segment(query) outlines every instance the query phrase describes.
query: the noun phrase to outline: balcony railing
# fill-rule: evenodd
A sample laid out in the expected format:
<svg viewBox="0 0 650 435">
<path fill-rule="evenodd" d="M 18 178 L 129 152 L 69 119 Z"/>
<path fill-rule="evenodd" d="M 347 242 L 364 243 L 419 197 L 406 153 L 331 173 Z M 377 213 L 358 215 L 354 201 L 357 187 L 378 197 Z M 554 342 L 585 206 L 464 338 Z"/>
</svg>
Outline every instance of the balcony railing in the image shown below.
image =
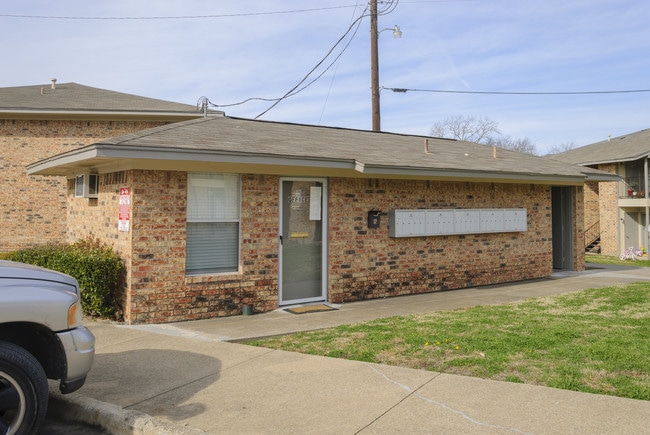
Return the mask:
<svg viewBox="0 0 650 435">
<path fill-rule="evenodd" d="M 644 182 L 644 176 L 637 177 L 632 177 L 624 178 L 619 185 L 619 198 L 638 199 L 644 199 L 646 196 L 646 187 L 650 183 Z"/>
</svg>

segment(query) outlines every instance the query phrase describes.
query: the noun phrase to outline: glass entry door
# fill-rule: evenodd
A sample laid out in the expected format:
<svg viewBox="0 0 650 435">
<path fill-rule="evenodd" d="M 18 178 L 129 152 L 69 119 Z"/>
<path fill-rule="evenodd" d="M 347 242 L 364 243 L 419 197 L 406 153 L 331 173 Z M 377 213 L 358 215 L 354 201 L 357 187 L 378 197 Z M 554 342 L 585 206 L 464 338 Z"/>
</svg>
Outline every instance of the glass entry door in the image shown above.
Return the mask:
<svg viewBox="0 0 650 435">
<path fill-rule="evenodd" d="M 279 281 L 280 305 L 284 305 L 325 300 L 326 290 L 325 275 L 326 253 L 326 179 L 318 179 L 282 178 L 280 189 L 281 202 L 280 213 L 280 277 Z"/>
</svg>

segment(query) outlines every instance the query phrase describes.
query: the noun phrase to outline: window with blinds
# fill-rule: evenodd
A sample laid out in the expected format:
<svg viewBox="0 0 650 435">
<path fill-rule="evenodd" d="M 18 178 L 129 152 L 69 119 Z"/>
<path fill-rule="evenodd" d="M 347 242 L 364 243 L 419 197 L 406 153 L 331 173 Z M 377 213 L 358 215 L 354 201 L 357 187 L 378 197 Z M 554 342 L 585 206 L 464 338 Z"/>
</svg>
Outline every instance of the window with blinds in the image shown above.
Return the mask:
<svg viewBox="0 0 650 435">
<path fill-rule="evenodd" d="M 238 271 L 239 263 L 240 215 L 240 178 L 238 174 L 200 173 L 188 173 L 187 224 L 186 257 L 186 275 L 192 275 Z"/>
</svg>

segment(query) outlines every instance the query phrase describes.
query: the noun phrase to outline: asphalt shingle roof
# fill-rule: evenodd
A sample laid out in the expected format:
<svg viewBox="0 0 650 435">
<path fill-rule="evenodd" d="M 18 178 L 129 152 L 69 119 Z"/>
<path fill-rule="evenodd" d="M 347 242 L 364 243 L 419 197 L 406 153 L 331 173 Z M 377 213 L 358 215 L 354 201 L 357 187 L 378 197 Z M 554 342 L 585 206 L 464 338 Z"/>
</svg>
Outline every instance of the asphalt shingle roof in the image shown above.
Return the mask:
<svg viewBox="0 0 650 435">
<path fill-rule="evenodd" d="M 429 137 L 253 120 L 216 116 L 175 123 L 101 141 L 85 148 L 101 151 L 102 158 L 127 158 L 137 152 L 140 159 L 147 152 L 147 159 L 155 159 L 158 154 L 172 151 L 185 160 L 195 159 L 199 161 L 209 155 L 229 154 L 244 161 L 246 157 L 285 159 L 289 166 L 294 159 L 344 163 L 358 172 L 369 174 L 462 177 L 468 174 L 477 177 L 523 180 L 560 179 L 564 181 L 581 182 L 587 172 L 596 173 L 589 169 L 544 158 L 469 142 Z M 41 167 L 55 167 L 57 157 Z M 33 164 L 32 172 L 40 171 L 39 164 Z M 65 161 L 70 164 L 71 154 Z"/>
<path fill-rule="evenodd" d="M 601 163 L 607 163 L 636 160 L 646 156 L 650 155 L 650 129 L 644 129 L 644 130 L 598 142 L 551 156 L 552 159 L 575 164 L 584 165 L 593 165 Z"/>
<path fill-rule="evenodd" d="M 123 93 L 81 85 L 76 83 L 57 83 L 54 90 L 50 84 L 0 88 L 0 112 L 25 111 L 33 112 L 64 111 L 113 112 L 184 112 L 197 114 L 198 110 L 195 106 Z"/>
</svg>

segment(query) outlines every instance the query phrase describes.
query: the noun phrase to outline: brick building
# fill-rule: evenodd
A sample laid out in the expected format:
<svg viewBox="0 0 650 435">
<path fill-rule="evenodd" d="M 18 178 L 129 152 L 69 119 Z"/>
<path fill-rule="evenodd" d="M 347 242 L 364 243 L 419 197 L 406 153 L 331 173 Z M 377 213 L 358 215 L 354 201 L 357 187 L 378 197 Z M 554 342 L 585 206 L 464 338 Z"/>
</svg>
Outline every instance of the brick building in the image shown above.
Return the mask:
<svg viewBox="0 0 650 435">
<path fill-rule="evenodd" d="M 2 188 L 0 201 L 0 253 L 46 243 L 58 243 L 66 240 L 66 183 L 64 177 L 27 176 L 26 164 L 54 155 L 74 150 L 109 137 L 122 135 L 174 122 L 201 117 L 194 106 L 159 100 L 94 88 L 73 83 L 57 84 L 55 79 L 51 84 L 18 87 L 0 88 L 0 184 Z"/>
<path fill-rule="evenodd" d="M 650 222 L 649 166 L 650 150 L 650 128 L 641 131 L 591 144 L 553 156 L 554 159 L 605 171 L 618 176 L 617 180 L 603 181 L 588 181 L 585 186 L 585 227 L 587 234 L 585 241 L 587 248 L 608 255 L 618 256 L 624 249 L 631 247 L 639 250 L 642 246 L 647 250 L 650 245 L 648 230 Z"/>
<path fill-rule="evenodd" d="M 583 186 L 586 180 L 612 177 L 591 169 L 471 143 L 446 139 L 249 120 L 218 116 L 172 124 L 98 142 L 35 162 L 28 167 L 29 175 L 68 177 L 68 241 L 91 235 L 112 244 L 127 262 L 124 306 L 125 320 L 130 323 L 168 322 L 240 314 L 245 303 L 259 313 L 287 305 L 326 301 L 338 303 L 546 277 L 556 269 L 584 270 L 583 229 Z M 77 174 L 98 176 L 98 194 L 85 196 Z"/>
</svg>

